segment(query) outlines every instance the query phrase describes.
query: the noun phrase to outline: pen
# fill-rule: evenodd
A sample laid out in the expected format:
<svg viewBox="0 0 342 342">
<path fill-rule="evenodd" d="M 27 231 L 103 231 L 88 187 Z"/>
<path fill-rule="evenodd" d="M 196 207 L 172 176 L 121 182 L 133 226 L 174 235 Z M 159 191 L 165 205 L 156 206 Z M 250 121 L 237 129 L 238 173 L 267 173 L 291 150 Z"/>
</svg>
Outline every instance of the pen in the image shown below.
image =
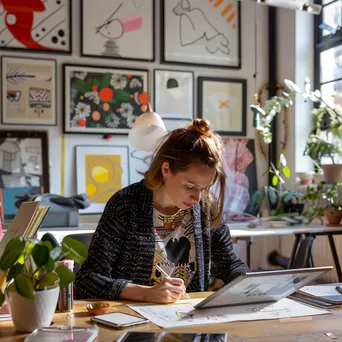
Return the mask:
<svg viewBox="0 0 342 342">
<path fill-rule="evenodd" d="M 169 275 L 158 265 L 155 266 L 157 270 L 163 274 L 164 276 L 169 277 L 171 276 Z M 190 299 L 189 295 L 185 292 L 184 296 L 188 299 Z"/>
<path fill-rule="evenodd" d="M 335 288 L 337 291 L 338 292 L 341 294 L 342 294 L 342 288 L 340 286 L 336 286 L 336 288 Z"/>
</svg>

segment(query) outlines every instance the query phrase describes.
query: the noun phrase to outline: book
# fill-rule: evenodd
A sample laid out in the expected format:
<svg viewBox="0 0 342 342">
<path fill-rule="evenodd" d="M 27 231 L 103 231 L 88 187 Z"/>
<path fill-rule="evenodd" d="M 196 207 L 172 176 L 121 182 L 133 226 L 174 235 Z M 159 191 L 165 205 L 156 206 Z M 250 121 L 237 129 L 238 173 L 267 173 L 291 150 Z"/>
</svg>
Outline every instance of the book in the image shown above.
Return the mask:
<svg viewBox="0 0 342 342">
<path fill-rule="evenodd" d="M 332 304 L 319 299 L 314 297 L 307 296 L 297 292 L 294 293 L 287 297 L 293 299 L 300 302 L 316 307 L 324 309 L 337 308 L 341 307 L 340 306 L 339 304 Z"/>
<path fill-rule="evenodd" d="M 314 298 L 332 304 L 338 305 L 342 305 L 342 294 L 336 290 L 337 285 L 333 285 L 317 285 L 305 286 L 296 291 L 300 294 L 305 296 Z"/>
</svg>

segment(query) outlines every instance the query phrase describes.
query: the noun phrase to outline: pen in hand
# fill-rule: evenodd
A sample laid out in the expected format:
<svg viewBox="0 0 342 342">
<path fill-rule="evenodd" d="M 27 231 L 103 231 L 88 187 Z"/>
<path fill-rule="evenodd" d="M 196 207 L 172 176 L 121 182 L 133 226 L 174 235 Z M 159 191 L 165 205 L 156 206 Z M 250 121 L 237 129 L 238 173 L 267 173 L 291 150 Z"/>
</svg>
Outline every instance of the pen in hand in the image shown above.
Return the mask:
<svg viewBox="0 0 342 342">
<path fill-rule="evenodd" d="M 336 288 L 335 288 L 337 291 L 338 292 L 341 294 L 342 294 L 342 288 L 340 286 L 336 286 Z"/>
<path fill-rule="evenodd" d="M 170 277 L 170 275 L 165 272 L 159 265 L 157 265 L 155 266 L 158 271 L 162 273 L 165 277 Z M 190 296 L 185 292 L 184 296 L 188 299 L 190 299 Z"/>
</svg>

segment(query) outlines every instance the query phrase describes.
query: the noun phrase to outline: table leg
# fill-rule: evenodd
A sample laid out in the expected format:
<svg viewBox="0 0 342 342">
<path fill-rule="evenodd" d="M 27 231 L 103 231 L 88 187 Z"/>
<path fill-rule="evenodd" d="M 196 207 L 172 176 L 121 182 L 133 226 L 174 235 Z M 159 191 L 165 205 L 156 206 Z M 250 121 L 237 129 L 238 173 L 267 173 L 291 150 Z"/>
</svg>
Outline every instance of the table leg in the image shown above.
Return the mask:
<svg viewBox="0 0 342 342">
<path fill-rule="evenodd" d="M 295 237 L 295 239 L 293 247 L 290 258 L 288 263 L 288 267 L 286 268 L 290 269 L 293 263 L 298 247 L 299 244 L 301 239 L 301 234 L 296 234 Z"/>
<path fill-rule="evenodd" d="M 333 257 L 336 269 L 336 270 L 338 276 L 339 282 L 342 282 L 342 276 L 341 267 L 339 261 L 339 260 L 336 249 L 334 241 L 333 236 L 332 234 L 328 234 L 329 241 L 331 250 Z"/>
<path fill-rule="evenodd" d="M 247 265 L 250 269 L 251 265 L 251 260 L 250 262 L 251 256 L 251 247 L 252 243 L 250 237 L 247 242 L 246 240 L 247 256 Z"/>
</svg>

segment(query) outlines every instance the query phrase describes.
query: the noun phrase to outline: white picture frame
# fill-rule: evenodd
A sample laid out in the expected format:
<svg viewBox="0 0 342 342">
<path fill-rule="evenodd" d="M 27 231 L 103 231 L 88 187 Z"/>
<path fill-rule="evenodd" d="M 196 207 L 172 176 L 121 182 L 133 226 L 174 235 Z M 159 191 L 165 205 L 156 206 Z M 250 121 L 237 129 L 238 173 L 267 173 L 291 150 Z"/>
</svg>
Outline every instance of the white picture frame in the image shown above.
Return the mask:
<svg viewBox="0 0 342 342">
<path fill-rule="evenodd" d="M 82 0 L 81 5 L 81 52 L 82 56 L 87 56 L 135 60 L 154 61 L 155 57 L 155 41 L 154 37 L 155 25 L 154 15 L 155 11 L 155 5 L 154 0 L 134 0 L 130 1 L 116 0 Z"/>
<path fill-rule="evenodd" d="M 194 73 L 190 71 L 181 71 L 161 69 L 154 69 L 154 109 L 163 119 L 186 120 L 192 120 L 194 116 Z"/>
<path fill-rule="evenodd" d="M 90 207 L 80 210 L 80 214 L 89 214 L 102 213 L 106 204 L 113 194 L 123 188 L 130 184 L 129 161 L 129 150 L 128 146 L 76 145 L 76 172 L 77 193 L 86 193 L 89 197 Z"/>
</svg>

